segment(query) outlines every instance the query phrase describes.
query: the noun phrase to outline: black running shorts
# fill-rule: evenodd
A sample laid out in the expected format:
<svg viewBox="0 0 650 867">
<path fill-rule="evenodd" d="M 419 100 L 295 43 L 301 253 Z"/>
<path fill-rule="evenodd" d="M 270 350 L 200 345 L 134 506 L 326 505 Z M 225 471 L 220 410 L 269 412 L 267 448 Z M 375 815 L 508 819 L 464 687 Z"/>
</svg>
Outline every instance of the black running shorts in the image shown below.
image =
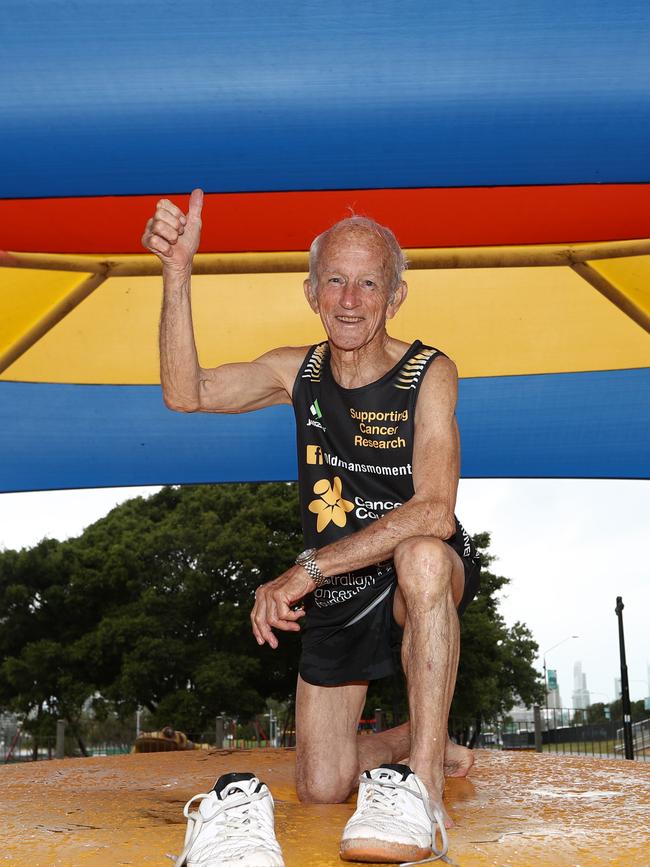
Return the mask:
<svg viewBox="0 0 650 867">
<path fill-rule="evenodd" d="M 393 560 L 332 578 L 332 583 L 310 595 L 306 602 L 306 616 L 303 622 L 302 649 L 299 671 L 304 681 L 315 685 L 332 686 L 350 682 L 375 680 L 393 674 L 395 653 L 401 645 L 403 631 L 393 617 L 393 602 L 397 581 Z M 468 552 L 467 541 L 455 536 L 446 542 L 456 550 L 463 562 L 465 573 L 465 588 L 458 610 L 459 617 L 479 590 L 480 570 L 478 555 L 472 544 Z"/>
</svg>

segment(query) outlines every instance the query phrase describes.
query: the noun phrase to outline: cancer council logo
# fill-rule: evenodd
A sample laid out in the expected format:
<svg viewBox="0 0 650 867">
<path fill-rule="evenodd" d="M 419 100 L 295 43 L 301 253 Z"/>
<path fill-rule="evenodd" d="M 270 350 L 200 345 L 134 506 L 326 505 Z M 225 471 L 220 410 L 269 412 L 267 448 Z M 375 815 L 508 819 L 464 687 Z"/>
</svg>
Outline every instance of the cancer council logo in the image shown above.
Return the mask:
<svg viewBox="0 0 650 867">
<path fill-rule="evenodd" d="M 317 514 L 317 533 L 322 532 L 332 520 L 338 527 L 344 527 L 347 519 L 347 513 L 353 510 L 355 504 L 342 498 L 342 485 L 339 477 L 335 477 L 331 485 L 327 479 L 321 479 L 314 484 L 313 491 L 319 497 L 311 501 L 308 507 L 311 512 Z"/>
</svg>

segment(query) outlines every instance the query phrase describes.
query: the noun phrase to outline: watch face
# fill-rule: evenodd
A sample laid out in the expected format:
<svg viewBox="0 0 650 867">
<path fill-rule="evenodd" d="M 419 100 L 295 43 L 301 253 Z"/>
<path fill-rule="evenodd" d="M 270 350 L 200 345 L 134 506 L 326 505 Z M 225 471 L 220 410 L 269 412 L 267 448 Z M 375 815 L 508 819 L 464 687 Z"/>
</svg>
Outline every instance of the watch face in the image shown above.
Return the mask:
<svg viewBox="0 0 650 867">
<path fill-rule="evenodd" d="M 316 549 L 312 548 L 307 549 L 300 553 L 296 559 L 296 563 L 302 564 L 307 561 L 311 560 L 315 553 Z"/>
</svg>

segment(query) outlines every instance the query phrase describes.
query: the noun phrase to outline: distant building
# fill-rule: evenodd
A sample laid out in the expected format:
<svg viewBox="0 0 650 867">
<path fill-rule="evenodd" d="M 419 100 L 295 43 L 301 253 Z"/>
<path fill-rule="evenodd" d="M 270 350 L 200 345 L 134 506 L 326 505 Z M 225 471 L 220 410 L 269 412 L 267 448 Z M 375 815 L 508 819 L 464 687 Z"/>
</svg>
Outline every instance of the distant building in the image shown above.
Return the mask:
<svg viewBox="0 0 650 867">
<path fill-rule="evenodd" d="M 585 709 L 591 704 L 590 695 L 587 688 L 586 675 L 582 671 L 582 664 L 580 660 L 574 663 L 574 690 L 572 695 L 573 707 L 576 709 Z"/>
<path fill-rule="evenodd" d="M 559 710 L 562 706 L 562 701 L 558 685 L 556 688 L 548 690 L 548 708 L 550 709 Z"/>
<path fill-rule="evenodd" d="M 512 719 L 513 723 L 520 724 L 528 724 L 532 725 L 534 721 L 534 713 L 533 708 L 528 708 L 520 702 L 515 705 L 509 710 L 507 715 Z"/>
<path fill-rule="evenodd" d="M 620 700 L 622 692 L 621 681 L 620 677 L 614 677 L 614 701 Z"/>
</svg>

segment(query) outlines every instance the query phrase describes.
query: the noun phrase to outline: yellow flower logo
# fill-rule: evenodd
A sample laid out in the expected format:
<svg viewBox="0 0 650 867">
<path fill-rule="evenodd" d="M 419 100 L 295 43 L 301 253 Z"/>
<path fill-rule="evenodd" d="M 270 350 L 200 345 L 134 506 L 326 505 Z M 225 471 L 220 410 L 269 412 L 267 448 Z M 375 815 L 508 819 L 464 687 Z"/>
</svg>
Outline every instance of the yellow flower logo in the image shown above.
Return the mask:
<svg viewBox="0 0 650 867">
<path fill-rule="evenodd" d="M 321 479 L 314 484 L 313 491 L 320 497 L 309 503 L 308 507 L 311 512 L 317 514 L 317 533 L 322 532 L 332 520 L 338 527 L 344 527 L 347 519 L 346 513 L 351 511 L 354 507 L 353 503 L 342 498 L 342 485 L 339 477 L 335 477 L 331 486 L 327 479 Z"/>
</svg>

